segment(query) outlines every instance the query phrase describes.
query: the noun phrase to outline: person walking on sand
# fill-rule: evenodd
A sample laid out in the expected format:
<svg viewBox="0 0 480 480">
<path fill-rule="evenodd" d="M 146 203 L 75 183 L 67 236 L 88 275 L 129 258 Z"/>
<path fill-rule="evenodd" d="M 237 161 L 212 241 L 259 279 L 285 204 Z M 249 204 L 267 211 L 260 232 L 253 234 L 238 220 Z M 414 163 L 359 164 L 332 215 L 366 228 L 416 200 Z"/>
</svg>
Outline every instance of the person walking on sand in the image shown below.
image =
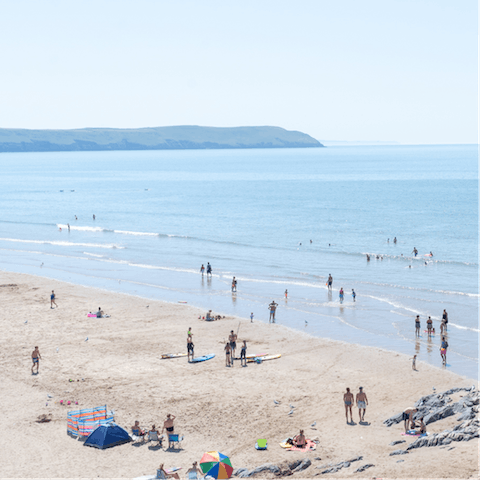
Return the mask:
<svg viewBox="0 0 480 480">
<path fill-rule="evenodd" d="M 340 303 L 343 303 L 344 297 L 344 292 L 342 287 L 339 292 L 339 295 Z"/>
<path fill-rule="evenodd" d="M 203 264 L 201 266 L 200 272 L 202 275 L 203 277 L 205 269 L 205 268 Z"/>
<path fill-rule="evenodd" d="M 418 337 L 420 336 L 420 327 L 421 329 L 420 317 L 418 314 L 415 319 L 415 336 Z"/>
<path fill-rule="evenodd" d="M 194 346 L 192 337 L 189 331 L 189 333 L 187 336 L 187 357 L 188 361 L 189 361 L 193 360 L 194 356 Z"/>
<path fill-rule="evenodd" d="M 346 392 L 343 397 L 344 401 L 347 424 L 350 423 L 348 419 L 348 412 L 350 412 L 350 419 L 353 424 L 352 407 L 354 400 L 353 394 L 350 392 L 350 388 L 346 387 Z"/>
<path fill-rule="evenodd" d="M 366 409 L 366 407 L 368 404 L 368 400 L 366 395 L 363 391 L 363 387 L 359 387 L 359 391 L 356 396 L 356 401 L 359 412 L 360 421 L 364 421 L 364 417 Z"/>
<path fill-rule="evenodd" d="M 50 296 L 51 302 L 51 309 L 55 308 L 53 306 L 54 304 L 58 309 L 57 303 L 56 305 L 55 299 L 55 297 L 56 299 L 55 294 L 53 289 L 52 292 Z"/>
<path fill-rule="evenodd" d="M 443 364 L 446 365 L 446 358 L 447 350 L 448 346 L 449 346 L 447 341 L 445 338 L 445 336 L 442 336 L 441 346 L 440 348 L 440 352 Z"/>
<path fill-rule="evenodd" d="M 237 336 L 232 329 L 229 336 L 229 342 L 231 350 L 232 360 L 232 366 L 233 364 L 233 359 L 235 356 L 236 344 Z"/>
<path fill-rule="evenodd" d="M 354 303 L 356 300 L 356 294 L 353 288 L 352 290 L 352 295 L 351 293 L 353 300 Z"/>
<path fill-rule="evenodd" d="M 241 366 L 247 367 L 246 356 L 246 351 L 247 349 L 246 340 L 244 340 L 243 343 L 241 350 L 240 358 L 241 360 Z"/>
<path fill-rule="evenodd" d="M 412 363 L 412 370 L 416 371 L 416 359 L 417 355 L 414 355 L 412 359 L 411 357 Z"/>
<path fill-rule="evenodd" d="M 33 347 L 35 348 L 31 355 L 33 364 L 31 370 L 33 376 L 34 372 L 34 368 L 36 365 L 36 374 L 40 373 L 39 372 L 39 360 L 43 358 L 41 357 L 38 346 Z"/>
<path fill-rule="evenodd" d="M 226 354 L 226 366 L 229 367 L 231 366 L 231 349 L 230 344 L 231 343 L 227 342 L 224 349 Z"/>
<path fill-rule="evenodd" d="M 270 315 L 269 318 L 269 323 L 275 323 L 275 318 L 276 308 L 278 305 L 273 300 L 269 306 Z"/>
<path fill-rule="evenodd" d="M 331 291 L 333 282 L 333 277 L 329 274 L 327 282 L 328 287 Z"/>
</svg>

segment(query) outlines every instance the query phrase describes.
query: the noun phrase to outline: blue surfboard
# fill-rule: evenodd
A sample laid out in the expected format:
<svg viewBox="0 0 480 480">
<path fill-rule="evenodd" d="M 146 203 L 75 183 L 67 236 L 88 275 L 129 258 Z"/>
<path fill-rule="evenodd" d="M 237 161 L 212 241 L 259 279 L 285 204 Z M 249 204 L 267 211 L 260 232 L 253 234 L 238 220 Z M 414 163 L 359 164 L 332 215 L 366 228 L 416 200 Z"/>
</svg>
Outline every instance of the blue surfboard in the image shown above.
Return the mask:
<svg viewBox="0 0 480 480">
<path fill-rule="evenodd" d="M 191 363 L 196 363 L 206 361 L 211 359 L 215 357 L 215 354 L 208 354 L 208 355 L 197 357 L 191 360 Z"/>
</svg>

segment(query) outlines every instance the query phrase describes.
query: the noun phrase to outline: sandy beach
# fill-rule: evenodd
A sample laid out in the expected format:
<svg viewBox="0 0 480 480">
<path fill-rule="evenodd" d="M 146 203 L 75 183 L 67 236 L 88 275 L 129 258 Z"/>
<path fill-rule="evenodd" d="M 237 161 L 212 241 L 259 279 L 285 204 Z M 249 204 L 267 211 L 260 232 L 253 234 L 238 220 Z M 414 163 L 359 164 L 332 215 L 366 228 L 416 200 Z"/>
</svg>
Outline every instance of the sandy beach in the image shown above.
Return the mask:
<svg viewBox="0 0 480 480">
<path fill-rule="evenodd" d="M 1 380 L 0 400 L 4 413 L 0 419 L 2 459 L 0 478 L 131 478 L 154 473 L 161 462 L 167 467 L 181 467 L 180 476 L 206 451 L 217 450 L 231 457 L 233 468 L 251 468 L 268 463 L 278 464 L 308 457 L 313 463 L 307 470 L 293 475 L 299 478 L 430 478 L 478 478 L 478 438 L 468 442 L 453 442 L 453 449 L 437 447 L 421 448 L 401 456 L 388 456 L 395 448 L 404 448 L 414 438 L 402 437 L 403 423 L 387 427 L 382 422 L 415 403 L 421 396 L 455 387 L 478 385 L 476 381 L 419 362 L 414 372 L 407 355 L 317 338 L 282 326 L 230 317 L 214 322 L 204 322 L 197 318 L 205 312 L 184 304 L 165 303 L 21 274 L 1 273 L 0 297 L 3 307 L 1 349 Z M 89 408 L 104 404 L 115 413 L 116 424 L 129 429 L 136 419 L 146 429 L 153 424 L 161 428 L 167 413 L 175 414 L 175 431 L 185 436 L 179 450 L 170 451 L 147 444 L 129 443 L 105 450 L 89 448 L 67 435 L 67 410 Z M 224 346 L 230 330 L 239 328 L 239 343 L 246 339 L 249 353 L 281 354 L 282 358 L 242 368 L 236 361 L 233 368 L 225 368 Z M 346 423 L 342 396 L 347 386 L 356 394 L 362 385 L 369 400 L 364 425 L 358 423 L 358 409 L 353 409 L 354 426 Z M 284 439 L 297 433 L 304 428 L 307 438 L 319 440 L 316 451 L 306 453 L 287 451 L 278 446 Z M 185 352 L 188 327 L 192 328 L 196 356 L 212 353 L 217 357 L 204 363 L 189 364 L 186 357 L 162 360 L 161 354 Z M 365 473 L 353 473 L 357 467 L 344 468 L 338 473 L 322 475 L 318 467 L 347 460 L 359 455 L 364 457 L 357 465 L 374 464 Z M 440 432 L 459 423 L 455 415 L 427 426 L 429 432 Z M 42 357 L 39 375 L 31 375 L 31 354 L 37 344 Z M 111 318 L 88 318 L 87 314 L 100 306 Z M 253 447 L 258 438 L 268 439 L 268 451 L 258 451 Z M 50 309 L 50 290 L 55 290 L 58 308 Z M 37 423 L 38 416 L 51 413 L 52 422 Z M 78 402 L 78 407 L 61 406 L 59 400 Z M 408 443 L 392 447 L 389 442 L 404 439 Z M 458 393 L 451 396 L 456 402 L 462 394 Z"/>
</svg>

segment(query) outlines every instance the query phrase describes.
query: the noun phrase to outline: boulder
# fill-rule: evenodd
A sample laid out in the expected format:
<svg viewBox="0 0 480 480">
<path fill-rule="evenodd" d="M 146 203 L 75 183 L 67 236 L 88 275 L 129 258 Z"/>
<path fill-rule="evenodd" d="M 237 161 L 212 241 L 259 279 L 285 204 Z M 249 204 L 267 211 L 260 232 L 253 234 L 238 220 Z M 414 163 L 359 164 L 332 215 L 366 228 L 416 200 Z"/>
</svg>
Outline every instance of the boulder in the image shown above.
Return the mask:
<svg viewBox="0 0 480 480">
<path fill-rule="evenodd" d="M 400 413 L 395 415 L 382 422 L 389 427 L 394 424 L 400 423 L 402 421 L 403 413 L 403 412 Z"/>
<path fill-rule="evenodd" d="M 395 440 L 397 441 L 392 441 L 389 445 L 393 446 L 401 443 L 405 443 L 407 441 L 403 440 Z"/>
<path fill-rule="evenodd" d="M 311 464 L 311 460 L 307 458 L 306 458 L 302 460 L 298 466 L 291 470 L 294 472 L 294 473 L 302 471 L 308 468 Z"/>
<path fill-rule="evenodd" d="M 367 464 L 363 466 L 358 468 L 359 469 L 355 470 L 355 473 L 360 472 L 362 472 L 369 468 L 376 466 L 372 464 Z"/>
<path fill-rule="evenodd" d="M 436 410 L 431 413 L 430 413 L 424 417 L 424 423 L 427 425 L 434 422 L 450 416 L 455 414 L 454 408 L 453 405 L 448 405 Z"/>
<path fill-rule="evenodd" d="M 407 450 L 403 450 L 399 449 L 390 453 L 389 456 L 400 455 L 408 454 L 409 452 Z"/>
</svg>

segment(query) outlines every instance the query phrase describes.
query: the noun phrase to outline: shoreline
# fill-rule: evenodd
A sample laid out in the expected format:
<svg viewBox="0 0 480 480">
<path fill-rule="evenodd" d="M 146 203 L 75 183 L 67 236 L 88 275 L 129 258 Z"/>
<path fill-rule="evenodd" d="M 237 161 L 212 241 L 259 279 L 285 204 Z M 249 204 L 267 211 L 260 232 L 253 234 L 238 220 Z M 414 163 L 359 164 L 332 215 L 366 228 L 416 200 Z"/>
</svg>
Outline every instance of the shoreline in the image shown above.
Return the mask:
<svg viewBox="0 0 480 480">
<path fill-rule="evenodd" d="M 386 427 L 382 422 L 430 392 L 434 385 L 438 392 L 454 387 L 478 385 L 476 381 L 419 361 L 416 373 L 404 354 L 318 337 L 284 326 L 230 316 L 215 322 L 198 321 L 198 316 L 205 313 L 193 306 L 162 301 L 54 280 L 44 277 L 2 271 L 2 283 L 18 287 L 0 287 L 0 294 L 5 306 L 1 358 L 5 379 L 0 398 L 8 414 L 0 420 L 0 424 L 5 431 L 15 431 L 19 437 L 13 446 L 5 437 L 0 447 L 11 460 L 2 465 L 2 477 L 63 477 L 135 477 L 154 473 L 159 464 L 165 462 L 166 467 L 182 466 L 181 474 L 207 450 L 218 450 L 229 455 L 235 468 L 251 467 L 307 457 L 313 462 L 307 471 L 294 475 L 304 479 L 319 472 L 315 467 L 359 455 L 373 465 L 367 475 L 398 478 L 434 477 L 439 478 L 467 478 L 478 473 L 478 440 L 456 443 L 453 451 L 425 447 L 400 458 L 390 456 L 390 441 L 401 439 L 402 424 Z M 64 398 L 79 402 L 79 409 L 105 404 L 115 411 L 116 423 L 129 428 L 137 418 L 147 428 L 153 423 L 160 427 L 167 412 L 176 415 L 176 427 L 185 437 L 181 450 L 176 453 L 127 444 L 103 451 L 87 448 L 66 435 L 66 416 L 69 409 L 53 402 Z M 282 358 L 246 368 L 224 366 L 223 342 L 231 329 L 237 329 L 240 321 L 239 343 L 246 338 L 249 353 L 282 353 Z M 354 426 L 346 425 L 342 397 L 347 385 L 355 395 L 362 385 L 370 400 L 366 415 L 367 425 L 358 425 L 358 411 L 353 409 Z M 160 354 L 185 351 L 186 330 L 192 326 L 196 356 L 215 352 L 214 360 L 199 364 L 190 364 L 183 358 L 160 361 Z M 318 437 L 317 451 L 308 453 L 288 452 L 277 446 L 284 438 L 298 433 L 298 428 L 304 428 L 308 438 Z M 30 376 L 30 354 L 34 345 L 39 345 L 42 357 L 39 376 Z M 455 424 L 455 416 L 432 424 L 428 431 L 439 432 Z M 87 318 L 86 314 L 99 306 L 112 317 L 103 319 Z M 266 452 L 257 452 L 253 447 L 258 438 L 267 438 L 269 446 Z M 54 288 L 59 309 L 50 309 L 48 295 Z M 39 424 L 34 421 L 42 414 L 52 414 L 53 422 Z M 359 477 L 344 468 L 335 478 Z M 294 414 L 288 415 L 290 404 L 294 405 Z M 309 427 L 316 420 L 317 428 Z M 281 403 L 276 408 L 273 399 Z"/>
</svg>

